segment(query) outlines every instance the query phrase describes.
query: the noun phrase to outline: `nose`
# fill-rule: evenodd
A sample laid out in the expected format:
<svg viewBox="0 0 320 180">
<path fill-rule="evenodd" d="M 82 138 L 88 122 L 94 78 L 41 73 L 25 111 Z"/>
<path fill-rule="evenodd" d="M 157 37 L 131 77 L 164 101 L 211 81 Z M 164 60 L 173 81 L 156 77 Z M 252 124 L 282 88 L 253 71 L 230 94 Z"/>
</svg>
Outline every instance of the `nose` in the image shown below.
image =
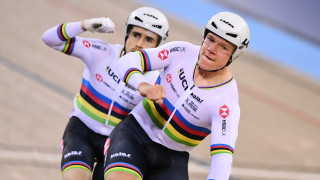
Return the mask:
<svg viewBox="0 0 320 180">
<path fill-rule="evenodd" d="M 145 39 L 141 38 L 137 41 L 136 46 L 140 49 L 142 49 L 143 48 L 144 40 Z"/>
<path fill-rule="evenodd" d="M 216 49 L 217 43 L 213 43 L 212 45 L 207 48 L 208 51 L 214 53 L 212 52 L 216 52 Z"/>
</svg>

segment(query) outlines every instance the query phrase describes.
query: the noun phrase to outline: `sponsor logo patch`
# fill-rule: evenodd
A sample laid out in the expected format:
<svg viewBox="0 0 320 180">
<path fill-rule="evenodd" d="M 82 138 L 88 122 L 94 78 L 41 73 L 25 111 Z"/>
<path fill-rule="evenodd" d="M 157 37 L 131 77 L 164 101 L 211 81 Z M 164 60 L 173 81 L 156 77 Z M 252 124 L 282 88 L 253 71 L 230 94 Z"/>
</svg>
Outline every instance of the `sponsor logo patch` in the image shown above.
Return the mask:
<svg viewBox="0 0 320 180">
<path fill-rule="evenodd" d="M 161 51 L 160 51 L 158 55 L 158 57 L 162 60 L 164 60 L 168 58 L 169 52 L 169 51 L 165 49 Z"/>
<path fill-rule="evenodd" d="M 85 40 L 83 40 L 83 45 L 88 48 L 92 47 L 91 46 L 91 43 Z"/>
<path fill-rule="evenodd" d="M 100 74 L 96 74 L 96 77 L 97 81 L 102 82 L 103 82 L 103 78 Z"/>
<path fill-rule="evenodd" d="M 82 155 L 82 151 L 71 151 L 66 154 L 64 156 L 65 159 L 71 156 L 81 156 Z"/>
<path fill-rule="evenodd" d="M 186 47 L 172 47 L 174 48 L 170 49 L 170 53 L 175 52 L 185 52 Z"/>
<path fill-rule="evenodd" d="M 119 152 L 112 154 L 110 157 L 110 159 L 118 157 L 128 158 L 131 159 L 131 154 L 123 153 L 125 152 Z"/>
<path fill-rule="evenodd" d="M 170 83 L 172 82 L 172 78 L 171 74 L 167 74 L 166 79 L 167 82 Z"/>
<path fill-rule="evenodd" d="M 219 112 L 221 117 L 225 119 L 225 118 L 229 116 L 229 109 L 226 105 L 222 105 L 224 106 L 221 106 Z"/>
</svg>

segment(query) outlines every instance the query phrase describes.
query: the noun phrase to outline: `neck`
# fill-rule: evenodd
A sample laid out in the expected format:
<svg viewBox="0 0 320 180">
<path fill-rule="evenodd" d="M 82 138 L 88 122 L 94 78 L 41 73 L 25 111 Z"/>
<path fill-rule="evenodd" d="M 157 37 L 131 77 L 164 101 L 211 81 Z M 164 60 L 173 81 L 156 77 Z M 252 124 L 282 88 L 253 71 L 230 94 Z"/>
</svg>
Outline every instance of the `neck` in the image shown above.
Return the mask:
<svg viewBox="0 0 320 180">
<path fill-rule="evenodd" d="M 231 72 L 229 71 L 228 67 L 226 67 L 223 69 L 219 71 L 215 72 L 210 72 L 204 71 L 197 67 L 196 70 L 195 74 L 195 78 L 194 82 L 196 86 L 212 86 L 223 83 L 230 79 L 232 76 Z"/>
</svg>

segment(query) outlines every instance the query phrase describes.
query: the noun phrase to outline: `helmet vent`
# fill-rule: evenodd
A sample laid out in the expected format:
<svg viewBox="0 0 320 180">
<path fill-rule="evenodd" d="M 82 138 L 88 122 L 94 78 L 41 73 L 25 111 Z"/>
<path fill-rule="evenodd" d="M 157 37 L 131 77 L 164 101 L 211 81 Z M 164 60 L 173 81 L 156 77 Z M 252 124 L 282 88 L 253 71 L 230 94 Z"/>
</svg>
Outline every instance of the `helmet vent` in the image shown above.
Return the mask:
<svg viewBox="0 0 320 180">
<path fill-rule="evenodd" d="M 162 26 L 160 25 L 151 25 L 154 27 L 160 29 L 162 29 Z"/>
<path fill-rule="evenodd" d="M 215 25 L 214 21 L 212 21 L 211 25 L 217 29 L 218 29 L 216 23 Z"/>
<path fill-rule="evenodd" d="M 248 47 L 249 42 L 247 38 L 242 42 L 242 46 L 243 44 L 247 49 Z"/>
<path fill-rule="evenodd" d="M 143 22 L 143 20 L 136 16 L 135 17 L 134 16 L 135 20 L 142 22 Z"/>
<path fill-rule="evenodd" d="M 239 35 L 231 33 L 227 33 L 225 34 L 234 38 L 235 38 Z"/>
</svg>

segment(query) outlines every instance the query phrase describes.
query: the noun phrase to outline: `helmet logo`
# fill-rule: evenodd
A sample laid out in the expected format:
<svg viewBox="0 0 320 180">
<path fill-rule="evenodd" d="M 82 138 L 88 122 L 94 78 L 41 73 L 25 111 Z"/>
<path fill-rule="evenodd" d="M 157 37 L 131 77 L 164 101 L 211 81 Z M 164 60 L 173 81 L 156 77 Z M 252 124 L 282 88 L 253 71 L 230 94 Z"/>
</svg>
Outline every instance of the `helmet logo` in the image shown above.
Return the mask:
<svg viewBox="0 0 320 180">
<path fill-rule="evenodd" d="M 225 20 L 221 19 L 219 20 L 222 22 L 223 22 L 228 25 L 232 28 L 234 28 L 234 26 L 229 22 Z"/>
<path fill-rule="evenodd" d="M 169 51 L 165 49 L 161 51 L 160 51 L 158 55 L 158 57 L 162 60 L 164 60 L 168 58 L 169 52 Z"/>
<path fill-rule="evenodd" d="M 143 15 L 154 18 L 154 19 L 158 20 L 158 18 L 151 14 L 144 13 Z"/>
</svg>

